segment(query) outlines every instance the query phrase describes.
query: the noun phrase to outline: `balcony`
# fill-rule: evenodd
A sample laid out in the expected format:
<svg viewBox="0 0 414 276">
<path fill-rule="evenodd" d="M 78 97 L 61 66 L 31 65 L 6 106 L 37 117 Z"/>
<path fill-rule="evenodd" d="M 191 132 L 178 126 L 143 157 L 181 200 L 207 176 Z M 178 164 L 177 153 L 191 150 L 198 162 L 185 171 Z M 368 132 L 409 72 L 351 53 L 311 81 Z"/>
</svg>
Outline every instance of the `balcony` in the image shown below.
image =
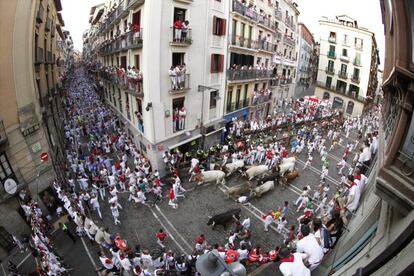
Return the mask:
<svg viewBox="0 0 414 276">
<path fill-rule="evenodd" d="M 336 53 L 332 51 L 328 51 L 327 54 L 328 58 L 336 59 Z"/>
<path fill-rule="evenodd" d="M 280 85 L 284 85 L 291 84 L 292 82 L 292 77 L 289 77 L 281 76 L 280 83 Z"/>
<path fill-rule="evenodd" d="M 342 70 L 338 71 L 338 78 L 345 79 L 345 81 L 348 77 L 348 76 L 347 72 L 341 71 Z"/>
<path fill-rule="evenodd" d="M 267 79 L 272 77 L 272 70 L 245 69 L 231 69 L 227 70 L 227 80 L 230 81 L 241 81 L 252 80 Z"/>
<path fill-rule="evenodd" d="M 8 139 L 5 129 L 3 121 L 4 120 L 0 120 L 0 145 L 3 145 L 7 143 Z"/>
<path fill-rule="evenodd" d="M 110 42 L 107 42 L 107 44 L 102 46 L 100 50 L 101 54 L 106 55 L 108 55 L 123 51 L 130 49 L 142 48 L 142 37 L 143 29 L 139 29 L 141 30 L 139 32 L 135 32 L 131 31 L 123 34 L 117 37 L 114 41 Z"/>
<path fill-rule="evenodd" d="M 361 44 L 356 44 L 354 45 L 356 50 L 363 51 L 363 45 Z"/>
<path fill-rule="evenodd" d="M 142 5 L 143 3 L 144 5 L 145 0 L 127 0 L 126 4 L 126 8 L 127 10 L 132 9 L 134 9 Z"/>
<path fill-rule="evenodd" d="M 52 64 L 53 62 L 53 56 L 51 51 L 47 51 L 46 53 L 46 57 L 45 64 Z"/>
<path fill-rule="evenodd" d="M 358 84 L 360 83 L 360 77 L 355 75 L 352 75 L 351 77 L 351 81 Z"/>
<path fill-rule="evenodd" d="M 136 97 L 143 98 L 144 96 L 142 79 L 139 79 L 135 77 L 126 77 L 127 85 L 127 92 Z"/>
<path fill-rule="evenodd" d="M 294 47 L 295 47 L 295 40 L 291 37 L 285 34 L 284 37 L 284 38 L 283 42 L 289 46 Z"/>
<path fill-rule="evenodd" d="M 267 17 L 262 15 L 258 15 L 258 24 L 272 31 L 273 33 L 275 30 L 275 23 L 272 21 Z"/>
<path fill-rule="evenodd" d="M 277 45 L 269 42 L 263 41 L 259 41 L 257 47 L 258 50 L 260 51 L 275 52 L 277 48 Z"/>
<path fill-rule="evenodd" d="M 259 94 L 258 95 L 254 95 L 251 101 L 251 106 L 255 106 L 268 102 L 270 100 L 271 100 L 272 93 L 266 94 L 266 95 L 257 93 Z"/>
<path fill-rule="evenodd" d="M 277 78 L 269 80 L 269 86 L 271 87 L 275 87 L 279 85 L 279 79 L 275 79 Z"/>
<path fill-rule="evenodd" d="M 336 44 L 336 37 L 330 36 L 328 39 L 329 42 L 335 44 Z"/>
<path fill-rule="evenodd" d="M 191 29 L 188 29 L 187 32 L 183 32 L 181 29 L 181 34 L 177 33 L 176 34 L 176 29 L 173 27 L 171 27 L 171 31 L 172 31 L 171 35 L 172 38 L 170 42 L 170 46 L 184 46 L 184 47 L 192 44 L 192 40 Z"/>
<path fill-rule="evenodd" d="M 39 5 L 39 7 L 38 11 L 36 15 L 36 22 L 38 23 L 42 23 L 43 21 L 44 14 L 44 10 L 43 5 Z"/>
<path fill-rule="evenodd" d="M 257 22 L 258 18 L 258 14 L 252 9 L 247 7 L 241 3 L 237 0 L 233 0 L 232 11 L 237 13 L 247 18 L 256 22 Z"/>
<path fill-rule="evenodd" d="M 334 75 L 334 69 L 329 67 L 325 67 L 327 68 L 325 70 L 326 74 L 330 75 Z"/>
<path fill-rule="evenodd" d="M 278 20 L 282 21 L 283 16 L 282 18 L 282 12 L 280 8 L 279 9 L 275 9 L 275 18 Z"/>
<path fill-rule="evenodd" d="M 226 105 L 226 114 L 229 113 L 236 111 L 242 108 L 245 108 L 249 106 L 250 100 L 251 99 L 247 98 L 238 102 L 234 102 Z"/>
<path fill-rule="evenodd" d="M 173 75 L 175 76 L 170 76 L 171 86 L 170 90 L 169 91 L 170 94 L 176 94 L 188 91 L 190 89 L 189 84 L 190 78 L 190 74 L 185 74 L 181 75 L 177 75 L 179 76 Z"/>
<path fill-rule="evenodd" d="M 356 67 L 357 66 L 361 67 L 362 65 L 361 64 L 361 60 L 360 59 L 356 59 L 356 57 L 353 61 L 353 63 Z"/>
<path fill-rule="evenodd" d="M 45 28 L 45 32 L 49 32 L 51 29 L 52 25 L 52 21 L 48 16 L 46 19 Z"/>
<path fill-rule="evenodd" d="M 296 30 L 294 23 L 294 22 L 287 17 L 285 19 L 285 25 L 293 31 L 295 32 Z"/>
<path fill-rule="evenodd" d="M 349 58 L 350 57 L 341 55 L 340 58 L 341 61 L 347 63 L 349 62 Z"/>
<path fill-rule="evenodd" d="M 335 91 L 335 87 L 330 84 L 323 82 L 318 81 L 317 84 L 319 87 L 333 91 Z"/>
<path fill-rule="evenodd" d="M 364 102 L 365 101 L 364 97 L 357 95 L 359 94 L 355 91 L 348 90 L 347 93 L 345 93 L 346 96 L 354 99 L 360 102 Z"/>
<path fill-rule="evenodd" d="M 239 47 L 246 48 L 250 49 L 254 51 L 256 48 L 256 46 L 257 42 L 252 40 L 249 38 L 233 35 L 231 39 L 231 46 L 235 46 Z"/>
<path fill-rule="evenodd" d="M 275 37 L 277 41 L 280 41 L 282 38 L 282 33 L 278 30 L 276 30 L 276 32 Z"/>
<path fill-rule="evenodd" d="M 35 64 L 39 64 L 44 63 L 44 52 L 43 48 L 39 47 L 37 47 L 35 51 Z"/>
</svg>

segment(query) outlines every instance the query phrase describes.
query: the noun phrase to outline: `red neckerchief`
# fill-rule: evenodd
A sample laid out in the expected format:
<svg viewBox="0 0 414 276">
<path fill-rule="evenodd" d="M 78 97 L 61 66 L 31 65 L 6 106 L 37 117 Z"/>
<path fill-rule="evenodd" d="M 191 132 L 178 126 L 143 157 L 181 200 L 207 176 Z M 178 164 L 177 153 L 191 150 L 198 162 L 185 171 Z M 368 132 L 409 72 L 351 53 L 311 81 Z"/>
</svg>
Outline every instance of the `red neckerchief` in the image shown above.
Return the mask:
<svg viewBox="0 0 414 276">
<path fill-rule="evenodd" d="M 294 255 L 292 255 L 286 258 L 281 259 L 280 262 L 280 263 L 289 262 L 291 263 L 294 262 Z"/>
<path fill-rule="evenodd" d="M 350 188 L 353 188 L 351 187 L 358 185 L 354 182 L 352 182 Z"/>
<path fill-rule="evenodd" d="M 355 179 L 360 180 L 361 180 L 361 175 L 358 175 L 354 177 Z"/>
</svg>

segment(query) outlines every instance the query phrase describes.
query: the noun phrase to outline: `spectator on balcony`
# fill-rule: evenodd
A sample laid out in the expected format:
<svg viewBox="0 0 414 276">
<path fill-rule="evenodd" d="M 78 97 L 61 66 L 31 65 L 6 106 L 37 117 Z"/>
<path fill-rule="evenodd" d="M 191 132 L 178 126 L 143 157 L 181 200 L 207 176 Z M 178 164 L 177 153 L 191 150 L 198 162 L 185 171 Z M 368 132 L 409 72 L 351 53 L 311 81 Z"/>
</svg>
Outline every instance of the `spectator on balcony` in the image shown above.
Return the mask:
<svg viewBox="0 0 414 276">
<path fill-rule="evenodd" d="M 175 132 L 179 130 L 179 112 L 178 108 L 175 108 L 173 112 L 172 120 L 173 122 L 173 132 Z"/>
<path fill-rule="evenodd" d="M 121 31 L 119 27 L 118 26 L 115 36 L 116 38 L 120 36 L 121 35 Z"/>
<path fill-rule="evenodd" d="M 140 26 L 137 24 L 131 24 L 130 22 L 130 31 L 134 32 L 133 33 L 133 40 L 134 44 L 138 43 L 140 36 Z"/>
<path fill-rule="evenodd" d="M 174 41 L 176 42 L 180 42 L 182 37 L 182 31 L 183 23 L 179 17 L 174 23 L 174 27 L 173 25 L 174 31 Z"/>
<path fill-rule="evenodd" d="M 178 114 L 179 118 L 178 116 L 179 124 L 179 130 L 181 130 L 185 129 L 185 125 L 186 111 L 184 107 L 183 107 L 179 110 Z"/>
<path fill-rule="evenodd" d="M 181 42 L 186 42 L 186 40 L 188 36 L 189 25 L 189 21 L 187 20 L 185 20 L 182 24 L 182 29 Z"/>
<path fill-rule="evenodd" d="M 176 71 L 174 66 L 171 66 L 169 70 L 169 74 L 171 81 L 172 88 L 173 90 L 177 90 L 178 89 L 177 80 L 177 76 Z"/>
</svg>

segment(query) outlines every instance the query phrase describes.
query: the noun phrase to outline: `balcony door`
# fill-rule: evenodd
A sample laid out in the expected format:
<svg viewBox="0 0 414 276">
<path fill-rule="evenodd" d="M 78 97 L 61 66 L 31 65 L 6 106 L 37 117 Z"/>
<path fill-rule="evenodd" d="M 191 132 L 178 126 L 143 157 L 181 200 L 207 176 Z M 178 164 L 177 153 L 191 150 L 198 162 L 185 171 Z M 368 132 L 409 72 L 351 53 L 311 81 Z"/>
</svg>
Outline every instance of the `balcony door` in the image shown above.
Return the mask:
<svg viewBox="0 0 414 276">
<path fill-rule="evenodd" d="M 174 66 L 181 65 L 185 63 L 185 53 L 172 53 L 172 65 Z"/>
<path fill-rule="evenodd" d="M 329 72 L 333 72 L 334 70 L 334 62 L 331 60 L 329 60 L 328 63 L 328 70 Z"/>
<path fill-rule="evenodd" d="M 346 74 L 347 72 L 347 65 L 345 64 L 341 64 L 341 72 L 342 74 Z"/>
<path fill-rule="evenodd" d="M 138 12 L 133 13 L 132 20 L 132 25 L 142 26 L 141 25 L 141 11 L 136 11 Z"/>
<path fill-rule="evenodd" d="M 125 69 L 126 70 L 127 61 L 126 60 L 126 56 L 121 56 L 120 61 L 120 67 Z"/>
</svg>

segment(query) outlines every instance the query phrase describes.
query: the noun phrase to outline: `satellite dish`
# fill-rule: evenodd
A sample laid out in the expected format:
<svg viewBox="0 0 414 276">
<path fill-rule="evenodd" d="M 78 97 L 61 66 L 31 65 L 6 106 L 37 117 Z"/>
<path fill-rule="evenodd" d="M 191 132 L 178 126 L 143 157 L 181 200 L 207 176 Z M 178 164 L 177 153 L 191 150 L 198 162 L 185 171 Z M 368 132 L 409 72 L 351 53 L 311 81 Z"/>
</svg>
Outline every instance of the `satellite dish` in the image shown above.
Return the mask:
<svg viewBox="0 0 414 276">
<path fill-rule="evenodd" d="M 16 193 L 17 189 L 17 184 L 15 180 L 11 178 L 9 178 L 5 180 L 4 185 L 5 190 L 8 194 L 12 194 L 12 195 Z"/>
</svg>

